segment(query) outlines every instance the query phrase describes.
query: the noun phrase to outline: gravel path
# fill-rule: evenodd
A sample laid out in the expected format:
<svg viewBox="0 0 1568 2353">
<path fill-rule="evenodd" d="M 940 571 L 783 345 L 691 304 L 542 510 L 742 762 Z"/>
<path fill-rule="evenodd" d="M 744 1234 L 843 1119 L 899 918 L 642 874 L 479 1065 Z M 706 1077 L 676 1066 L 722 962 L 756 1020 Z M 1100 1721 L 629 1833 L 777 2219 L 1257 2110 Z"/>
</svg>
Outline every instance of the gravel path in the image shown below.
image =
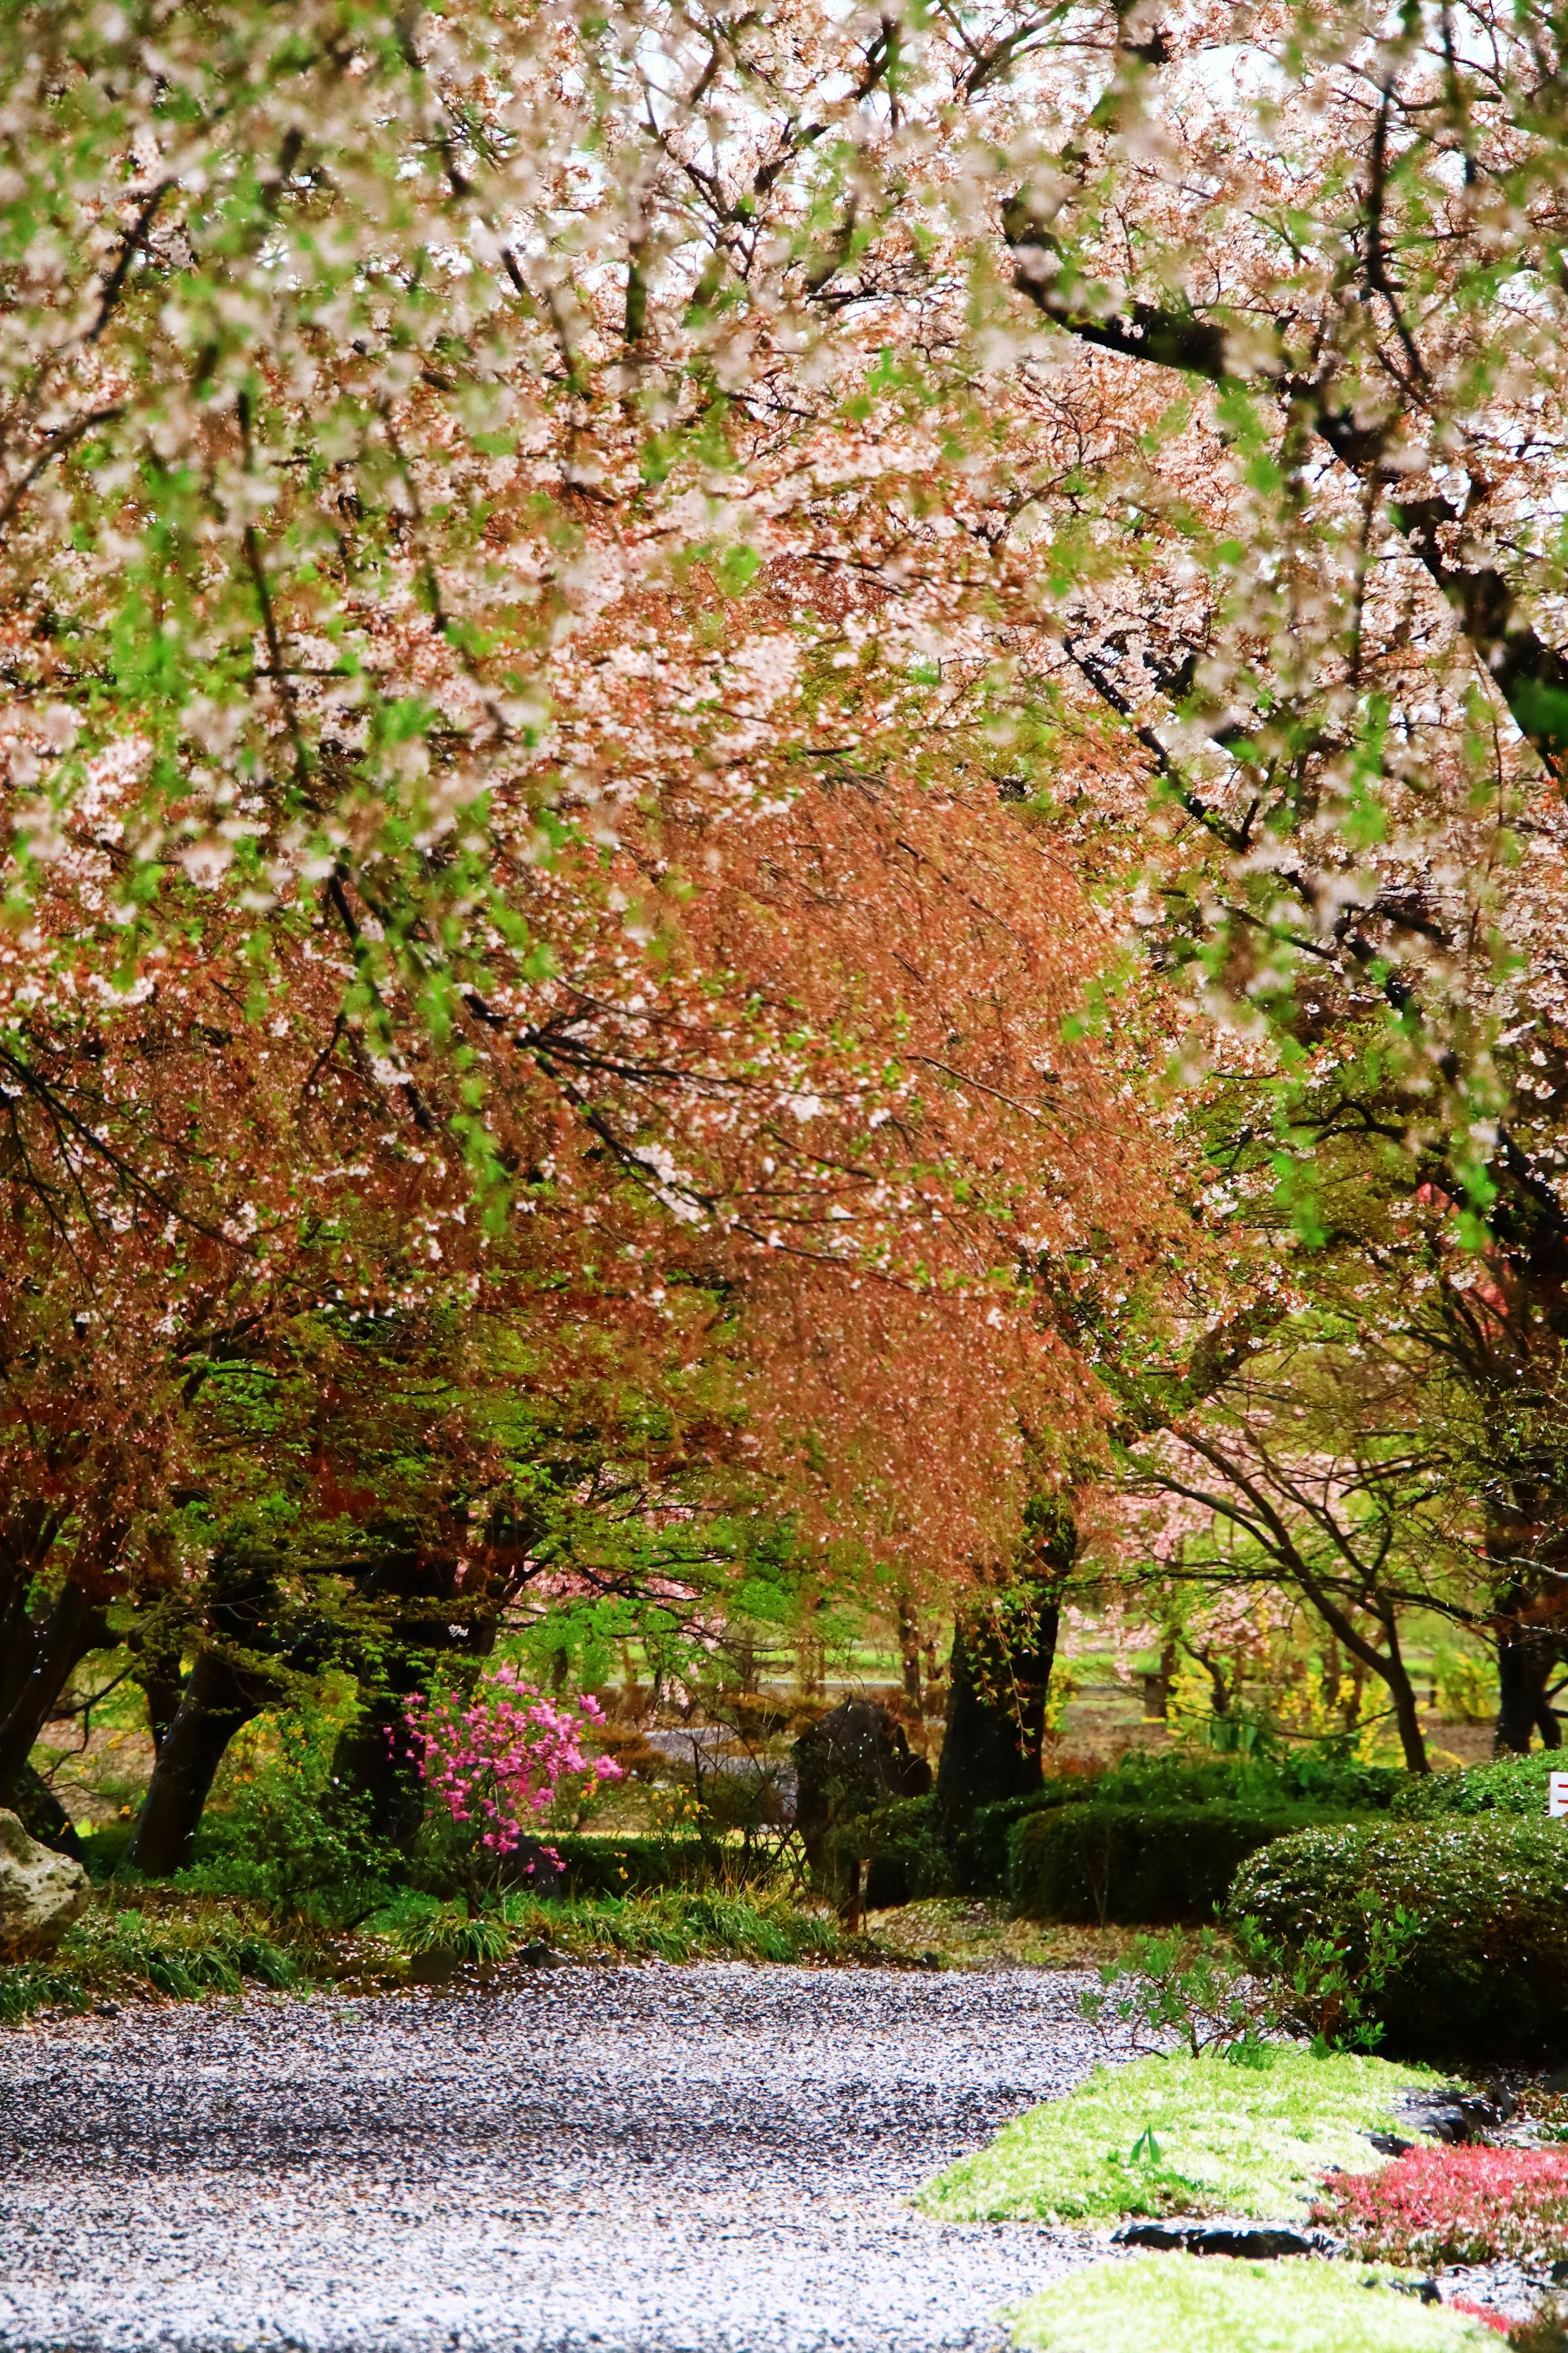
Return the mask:
<svg viewBox="0 0 1568 2353">
<path fill-rule="evenodd" d="M 1090 2246 L 1019 2226 L 949 2227 L 926 2221 L 903 2203 L 914 2187 L 1025 2107 L 1079 2081 L 1096 2053 L 1076 2010 L 1081 1978 L 1022 1970 L 971 1975 L 724 1968 L 552 1969 L 489 1997 L 291 2001 L 277 1998 L 74 2022 L 0 2036 L 0 2348 L 87 2353 L 294 2346 L 311 2353 L 804 2353 L 817 2347 L 900 2353 L 998 2344 L 997 2309 L 1082 2258 Z"/>
</svg>

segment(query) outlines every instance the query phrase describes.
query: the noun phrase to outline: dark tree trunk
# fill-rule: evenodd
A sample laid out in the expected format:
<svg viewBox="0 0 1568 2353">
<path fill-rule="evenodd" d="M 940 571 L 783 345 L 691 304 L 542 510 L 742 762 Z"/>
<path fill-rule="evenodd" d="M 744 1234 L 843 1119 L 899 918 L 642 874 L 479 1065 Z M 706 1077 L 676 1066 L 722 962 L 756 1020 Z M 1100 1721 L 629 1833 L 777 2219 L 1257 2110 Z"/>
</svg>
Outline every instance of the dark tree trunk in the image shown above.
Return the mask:
<svg viewBox="0 0 1568 2353">
<path fill-rule="evenodd" d="M 1390 1676 L 1389 1683 L 1396 1726 L 1400 1738 L 1406 1769 L 1415 1774 L 1426 1774 L 1431 1769 L 1415 1691 L 1400 1661 L 1398 1677 Z"/>
<path fill-rule="evenodd" d="M 922 1704 L 919 1626 L 913 1609 L 906 1598 L 900 1597 L 898 1605 L 897 1619 L 902 1669 L 903 1688 L 917 1714 L 921 1713 Z"/>
<path fill-rule="evenodd" d="M 371 1686 L 358 1721 L 339 1741 L 333 1758 L 333 1776 L 343 1788 L 360 1791 L 369 1799 L 370 1825 L 376 1836 L 407 1849 L 425 1817 L 424 1789 L 405 1715 L 408 1701 L 427 1689 L 437 1660 L 457 1654 L 478 1660 L 493 1649 L 496 1629 L 493 1618 L 473 1615 L 458 1595 L 454 1562 L 401 1553 L 384 1561 L 363 1589 L 363 1599 L 386 1606 L 385 1633 L 373 1676 L 362 1666 L 362 1679 Z M 562 1653 L 560 1683 L 571 1662 Z"/>
<path fill-rule="evenodd" d="M 0 1699 L 0 1807 L 12 1808 L 17 1785 L 33 1747 L 77 1664 L 92 1650 L 102 1647 L 109 1640 L 104 1612 L 75 1580 L 67 1583 L 46 1618 L 39 1621 L 18 1610 L 10 1627 L 7 1656 L 0 1664 L 5 1678 Z"/>
<path fill-rule="evenodd" d="M 407 1850 L 418 1831 L 425 1812 L 423 1788 L 405 1713 L 406 1703 L 420 1687 L 417 1676 L 398 1672 L 366 1703 L 353 1728 L 341 1736 L 333 1756 L 333 1778 L 345 1788 L 358 1791 L 369 1800 L 369 1826 L 375 1837 Z"/>
<path fill-rule="evenodd" d="M 252 1654 L 243 1664 L 216 1648 L 200 1648 L 158 1748 L 153 1777 L 124 1863 L 126 1869 L 162 1877 L 185 1866 L 216 1772 L 233 1736 L 278 1696 L 279 1684 L 255 1655 L 279 1652 L 277 1609 L 278 1558 L 271 1555 L 224 1551 L 214 1556 L 206 1608 L 207 1626 L 216 1636 Z M 167 1636 L 160 1644 L 164 1659 L 160 1677 L 169 1670 Z M 295 1645 L 295 1663 L 303 1663 L 301 1645 Z"/>
<path fill-rule="evenodd" d="M 1057 1588 L 1030 1588 L 1016 1599 L 962 1610 L 956 1618 L 944 1735 L 936 1783 L 937 1810 L 950 1824 L 966 1820 L 977 1807 L 1038 1788 L 1042 1781 L 1041 1752 L 1047 1696 L 1059 1620 Z"/>
<path fill-rule="evenodd" d="M 143 1691 L 155 1757 L 160 1752 L 176 1715 L 184 1690 L 183 1640 L 164 1628 L 154 1633 L 134 1634 L 127 1639 L 134 1659 L 130 1676 Z"/>
<path fill-rule="evenodd" d="M 13 1797 L 13 1809 L 30 1836 L 44 1846 L 85 1864 L 86 1852 L 62 1802 L 35 1767 L 28 1763 L 18 1775 Z"/>
<path fill-rule="evenodd" d="M 216 1651 L 202 1651 L 191 1670 L 178 1708 L 159 1751 L 153 1773 L 124 1866 L 151 1877 L 164 1877 L 189 1863 L 192 1845 L 218 1766 L 233 1736 L 267 1704 L 275 1693 L 268 1679 L 254 1672 L 237 1669 Z"/>
<path fill-rule="evenodd" d="M 1519 1626 L 1510 1626 L 1498 1643 L 1498 1728 L 1493 1736 L 1493 1748 L 1503 1755 L 1526 1756 L 1542 1702 L 1542 1683 L 1532 1658 L 1532 1642 Z"/>
</svg>

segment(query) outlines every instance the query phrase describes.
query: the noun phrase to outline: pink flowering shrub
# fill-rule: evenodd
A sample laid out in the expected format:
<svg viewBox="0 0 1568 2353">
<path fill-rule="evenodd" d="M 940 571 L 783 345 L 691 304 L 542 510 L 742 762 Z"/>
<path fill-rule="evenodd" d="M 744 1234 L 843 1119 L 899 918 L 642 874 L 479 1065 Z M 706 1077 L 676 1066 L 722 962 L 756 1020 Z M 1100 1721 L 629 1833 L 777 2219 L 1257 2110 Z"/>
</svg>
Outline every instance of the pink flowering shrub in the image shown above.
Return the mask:
<svg viewBox="0 0 1568 2353">
<path fill-rule="evenodd" d="M 578 1712 L 524 1683 L 511 1667 L 504 1665 L 484 1680 L 467 1700 L 447 1693 L 410 1701 L 405 1712 L 414 1755 L 429 1796 L 445 1807 L 454 1823 L 475 1825 L 480 1847 L 499 1858 L 515 1851 L 548 1811 L 562 1782 L 582 1773 L 602 1781 L 620 1778 L 621 1767 L 606 1756 L 589 1757 L 581 1745 L 590 1726 L 604 1717 L 594 1699 L 584 1695 Z"/>
<path fill-rule="evenodd" d="M 1509 2259 L 1529 2265 L 1548 2266 L 1568 2256 L 1568 2149 L 1416 2147 L 1373 2175 L 1331 2177 L 1314 2211 L 1314 2218 L 1344 2238 L 1357 2258 L 1414 2267 Z"/>
</svg>

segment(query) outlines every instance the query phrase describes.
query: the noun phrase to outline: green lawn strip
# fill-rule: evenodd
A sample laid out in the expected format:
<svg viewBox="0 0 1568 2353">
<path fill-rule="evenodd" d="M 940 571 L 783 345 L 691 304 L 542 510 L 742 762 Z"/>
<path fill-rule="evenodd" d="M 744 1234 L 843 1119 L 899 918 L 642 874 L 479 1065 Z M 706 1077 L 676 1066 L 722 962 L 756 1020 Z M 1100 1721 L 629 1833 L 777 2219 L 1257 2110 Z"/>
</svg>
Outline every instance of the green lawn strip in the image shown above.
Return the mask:
<svg viewBox="0 0 1568 2353">
<path fill-rule="evenodd" d="M 1484 2323 L 1441 2306 L 1427 2306 L 1389 2283 L 1389 2274 L 1300 2259 L 1266 2263 L 1181 2254 L 1161 2254 L 1088 2268 L 1051 2285 L 1012 2315 L 1015 2343 L 1026 2353 L 1459 2353 L 1500 2343 Z"/>
<path fill-rule="evenodd" d="M 1236 2066 L 1218 2054 L 1156 2056 L 1098 2070 L 1076 2091 L 1028 2112 L 921 2190 L 916 2201 L 924 2211 L 945 2221 L 1094 2219 L 1179 2212 L 1279 2217 L 1310 2195 L 1330 2167 L 1364 2173 L 1384 2162 L 1364 2135 L 1397 2125 L 1396 2104 L 1404 2092 L 1441 2080 L 1424 2069 L 1343 2052 L 1316 2058 L 1301 2047 L 1276 2047 L 1267 2068 Z"/>
</svg>

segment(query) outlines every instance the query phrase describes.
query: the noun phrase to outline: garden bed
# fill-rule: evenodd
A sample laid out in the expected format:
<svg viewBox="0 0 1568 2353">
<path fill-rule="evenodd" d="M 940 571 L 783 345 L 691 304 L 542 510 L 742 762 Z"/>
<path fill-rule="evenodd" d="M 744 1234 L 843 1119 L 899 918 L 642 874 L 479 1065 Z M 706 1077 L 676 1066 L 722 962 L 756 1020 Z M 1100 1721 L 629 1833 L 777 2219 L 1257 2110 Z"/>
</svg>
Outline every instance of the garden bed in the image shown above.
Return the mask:
<svg viewBox="0 0 1568 2353">
<path fill-rule="evenodd" d="M 1027 2112 L 977 2154 L 961 2161 L 921 2193 L 922 2210 L 944 2221 L 1066 2221 L 1173 2213 L 1300 2218 L 1329 2168 L 1368 2173 L 1384 2161 L 1368 2135 L 1399 2129 L 1403 2098 L 1437 2084 L 1426 2071 L 1342 2052 L 1319 2058 L 1296 2046 L 1270 2049 L 1267 2066 L 1239 2066 L 1217 2052 L 1155 2056 L 1097 2072 L 1067 2097 Z"/>
</svg>

